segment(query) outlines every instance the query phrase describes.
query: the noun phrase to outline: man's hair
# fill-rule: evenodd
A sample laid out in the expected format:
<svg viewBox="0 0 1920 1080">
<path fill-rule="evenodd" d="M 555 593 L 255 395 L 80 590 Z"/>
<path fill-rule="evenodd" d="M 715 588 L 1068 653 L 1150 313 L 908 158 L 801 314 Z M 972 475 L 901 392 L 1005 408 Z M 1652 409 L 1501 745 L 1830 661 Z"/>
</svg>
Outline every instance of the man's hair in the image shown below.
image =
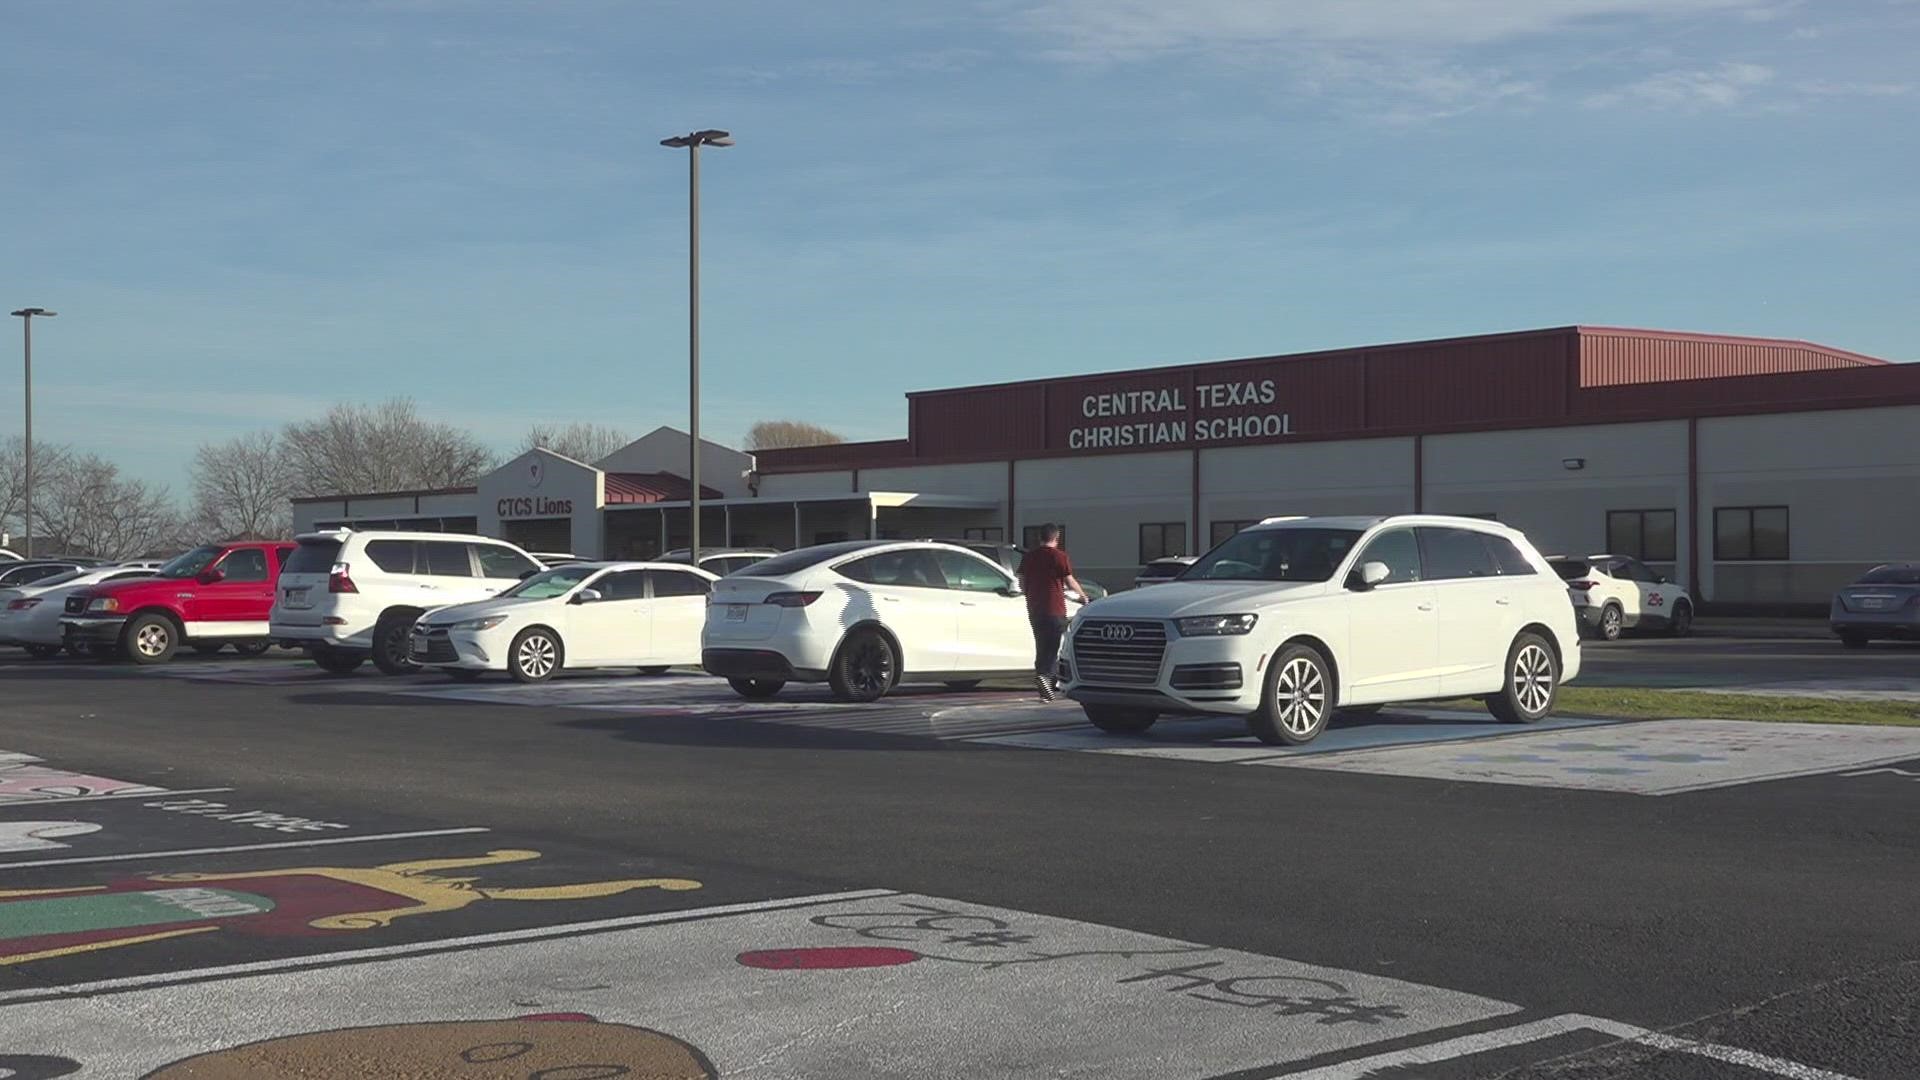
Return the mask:
<svg viewBox="0 0 1920 1080">
<path fill-rule="evenodd" d="M 1041 542 L 1045 544 L 1053 543 L 1061 538 L 1063 530 L 1059 524 L 1047 523 L 1042 525 L 1040 530 Z"/>
</svg>

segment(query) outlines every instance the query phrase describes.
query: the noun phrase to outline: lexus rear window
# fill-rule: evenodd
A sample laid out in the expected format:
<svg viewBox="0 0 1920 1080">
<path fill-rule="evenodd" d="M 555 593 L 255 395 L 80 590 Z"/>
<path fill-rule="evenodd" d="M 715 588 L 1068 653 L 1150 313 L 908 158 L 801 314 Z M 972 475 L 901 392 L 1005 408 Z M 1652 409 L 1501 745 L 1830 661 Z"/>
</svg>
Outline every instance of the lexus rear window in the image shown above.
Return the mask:
<svg viewBox="0 0 1920 1080">
<path fill-rule="evenodd" d="M 341 546 L 340 542 L 333 540 L 301 541 L 283 566 L 283 573 L 308 574 L 328 574 L 338 557 Z"/>
<path fill-rule="evenodd" d="M 1891 585 L 1920 585 L 1920 567 L 1898 566 L 1883 566 L 1870 571 L 1860 578 L 1858 584 Z"/>
</svg>

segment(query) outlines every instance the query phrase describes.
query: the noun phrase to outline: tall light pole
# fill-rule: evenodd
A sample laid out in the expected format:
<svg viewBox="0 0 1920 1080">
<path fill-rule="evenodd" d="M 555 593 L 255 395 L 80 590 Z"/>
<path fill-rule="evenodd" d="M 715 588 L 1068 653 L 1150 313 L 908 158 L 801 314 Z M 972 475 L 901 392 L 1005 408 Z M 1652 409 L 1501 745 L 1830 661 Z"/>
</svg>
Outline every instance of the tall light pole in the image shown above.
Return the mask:
<svg viewBox="0 0 1920 1080">
<path fill-rule="evenodd" d="M 690 387 L 689 452 L 689 480 L 691 491 L 690 561 L 697 566 L 700 552 L 701 489 L 699 464 L 700 428 L 699 388 L 700 268 L 699 160 L 701 146 L 727 147 L 735 144 L 727 131 L 708 129 L 661 140 L 661 146 L 689 149 L 689 383 Z"/>
<path fill-rule="evenodd" d="M 24 382 L 24 429 L 23 452 L 24 494 L 23 551 L 19 553 L 31 558 L 33 534 L 33 484 L 32 461 L 33 448 L 31 371 L 32 349 L 31 323 L 34 317 L 51 318 L 57 313 L 37 306 L 12 311 L 11 316 L 23 318 Z"/>
</svg>

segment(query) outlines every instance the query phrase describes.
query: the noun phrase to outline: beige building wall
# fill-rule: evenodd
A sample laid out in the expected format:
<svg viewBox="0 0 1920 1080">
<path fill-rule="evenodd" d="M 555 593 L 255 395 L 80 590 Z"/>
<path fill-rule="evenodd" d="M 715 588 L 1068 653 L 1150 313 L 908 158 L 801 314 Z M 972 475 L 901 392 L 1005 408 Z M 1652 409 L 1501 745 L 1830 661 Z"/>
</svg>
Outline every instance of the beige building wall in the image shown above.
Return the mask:
<svg viewBox="0 0 1920 1080">
<path fill-rule="evenodd" d="M 1191 511 L 1191 452 L 1183 451 L 1038 459 L 1018 462 L 1015 483 L 1015 528 L 1009 542 L 1020 544 L 1025 528 L 1053 521 L 1065 526 L 1067 546 L 1077 571 L 1111 589 L 1129 587 L 1139 567 L 1139 526 L 1144 523 L 1187 522 Z"/>
<path fill-rule="evenodd" d="M 1659 570 L 1685 580 L 1688 542 L 1687 427 L 1685 420 L 1652 423 L 1603 425 L 1429 436 L 1424 442 L 1424 512 L 1458 514 L 1493 514 L 1502 522 L 1522 530 L 1542 552 L 1590 555 L 1608 550 L 1607 517 L 1608 511 L 1671 510 L 1676 522 L 1675 561 L 1652 563 Z M 1576 469 L 1566 466 L 1570 459 L 1583 463 Z"/>
<path fill-rule="evenodd" d="M 1699 420 L 1699 474 L 1703 573 L 1711 599 L 1724 603 L 1825 603 L 1835 589 L 1880 562 L 1920 559 L 1920 406 Z M 1717 508 L 1785 505 L 1788 512 L 1788 560 L 1720 560 L 1713 543 Z"/>
<path fill-rule="evenodd" d="M 1200 459 L 1201 529 L 1196 550 L 1203 551 L 1211 546 L 1213 523 L 1256 520 L 1276 516 L 1309 515 L 1382 514 L 1409 512 L 1413 509 L 1413 440 L 1409 438 L 1380 439 L 1242 447 L 1203 451 Z"/>
<path fill-rule="evenodd" d="M 602 506 L 604 502 L 604 474 L 592 467 L 540 448 L 523 453 L 483 477 L 477 482 L 476 517 L 480 535 L 508 537 L 507 522 L 559 519 L 567 524 L 541 527 L 540 531 L 570 539 L 569 552 L 585 559 L 600 559 L 604 552 Z M 565 503 L 571 510 L 558 514 L 551 508 L 553 503 Z M 524 538 L 532 536 L 531 527 L 522 525 L 515 531 Z"/>
<path fill-rule="evenodd" d="M 861 469 L 858 474 L 859 491 L 894 491 L 989 498 L 1005 502 L 1009 466 L 1004 462 L 973 463 L 894 468 Z"/>
<path fill-rule="evenodd" d="M 762 498 L 798 498 L 816 496 L 850 494 L 853 490 L 853 473 L 847 469 L 818 472 L 764 475 L 760 478 L 758 495 Z"/>
</svg>

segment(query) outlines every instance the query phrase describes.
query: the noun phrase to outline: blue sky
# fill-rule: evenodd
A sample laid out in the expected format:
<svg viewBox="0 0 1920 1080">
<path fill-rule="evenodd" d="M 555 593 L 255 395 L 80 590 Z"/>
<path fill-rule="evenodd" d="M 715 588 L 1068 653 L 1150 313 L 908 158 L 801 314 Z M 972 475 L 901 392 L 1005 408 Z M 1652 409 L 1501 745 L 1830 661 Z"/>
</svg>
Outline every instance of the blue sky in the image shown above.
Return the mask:
<svg viewBox="0 0 1920 1080">
<path fill-rule="evenodd" d="M 904 434 L 906 389 L 1581 322 L 1801 337 L 1894 359 L 1920 359 L 1920 1 L 1889 0 L 877 0 L 808 6 L 759 0 L 93 0 L 8 0 L 0 95 L 9 143 L 0 160 L 0 300 L 60 310 L 37 336 L 36 434 L 107 454 L 133 474 L 180 486 L 195 444 L 322 411 L 332 401 L 401 395 L 505 448 L 533 421 L 593 420 L 641 432 L 685 416 L 685 158 L 656 140 L 697 127 L 731 128 L 740 145 L 704 157 L 705 418 L 710 435 L 736 439 L 756 418 L 801 416 L 864 439 Z M 17 431 L 19 380 L 0 362 L 0 432 Z"/>
</svg>

